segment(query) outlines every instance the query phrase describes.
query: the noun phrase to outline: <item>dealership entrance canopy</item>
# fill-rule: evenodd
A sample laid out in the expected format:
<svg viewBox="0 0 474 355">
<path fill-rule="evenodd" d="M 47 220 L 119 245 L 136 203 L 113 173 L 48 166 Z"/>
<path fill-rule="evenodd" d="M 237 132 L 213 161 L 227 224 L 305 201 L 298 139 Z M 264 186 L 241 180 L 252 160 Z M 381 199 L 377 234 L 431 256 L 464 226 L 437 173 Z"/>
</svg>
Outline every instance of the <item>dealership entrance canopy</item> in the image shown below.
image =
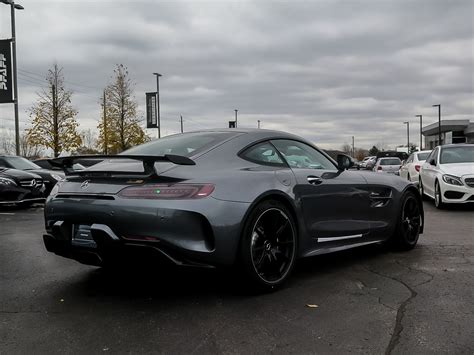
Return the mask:
<svg viewBox="0 0 474 355">
<path fill-rule="evenodd" d="M 474 122 L 467 120 L 441 120 L 441 144 L 464 143 L 474 143 Z M 432 149 L 438 145 L 439 145 L 438 138 L 438 122 L 436 122 L 422 128 L 422 133 L 425 137 L 425 149 Z"/>
</svg>

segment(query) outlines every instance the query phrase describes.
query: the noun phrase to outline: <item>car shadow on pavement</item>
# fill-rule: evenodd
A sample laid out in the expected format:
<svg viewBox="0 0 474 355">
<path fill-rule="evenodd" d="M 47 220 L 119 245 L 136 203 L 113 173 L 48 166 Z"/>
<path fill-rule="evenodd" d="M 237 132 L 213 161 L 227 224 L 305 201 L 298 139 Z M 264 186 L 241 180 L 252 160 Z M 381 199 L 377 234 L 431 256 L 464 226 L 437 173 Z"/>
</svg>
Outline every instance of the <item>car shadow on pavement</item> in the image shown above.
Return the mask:
<svg viewBox="0 0 474 355">
<path fill-rule="evenodd" d="M 244 283 L 240 282 L 233 269 L 204 269 L 150 265 L 116 270 L 110 270 L 98 268 L 69 279 L 67 283 L 60 288 L 58 298 L 68 297 L 70 301 L 75 299 L 81 304 L 84 298 L 101 300 L 105 299 L 119 302 L 124 301 L 160 301 L 179 300 L 183 302 L 198 299 L 215 298 L 236 299 L 256 296 L 255 292 L 245 287 Z M 350 270 L 358 264 L 383 259 L 388 252 L 385 247 L 378 245 L 372 245 L 335 253 L 307 258 L 298 261 L 291 277 L 283 289 L 289 289 L 310 279 L 317 278 L 328 273 Z"/>
</svg>

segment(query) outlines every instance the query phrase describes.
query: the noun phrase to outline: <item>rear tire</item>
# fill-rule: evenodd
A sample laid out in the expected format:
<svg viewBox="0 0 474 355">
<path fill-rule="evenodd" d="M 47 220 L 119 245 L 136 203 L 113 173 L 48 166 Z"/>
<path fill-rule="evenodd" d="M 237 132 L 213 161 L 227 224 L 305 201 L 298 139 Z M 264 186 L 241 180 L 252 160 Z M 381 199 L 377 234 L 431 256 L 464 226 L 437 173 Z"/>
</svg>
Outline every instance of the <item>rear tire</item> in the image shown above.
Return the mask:
<svg viewBox="0 0 474 355">
<path fill-rule="evenodd" d="M 421 213 L 422 209 L 421 202 L 413 192 L 407 190 L 404 194 L 401 200 L 401 208 L 396 223 L 396 230 L 390 241 L 392 245 L 395 249 L 405 251 L 413 249 L 417 244 L 422 224 L 423 223 Z"/>
<path fill-rule="evenodd" d="M 251 287 L 252 291 L 263 292 L 271 291 L 281 287 L 288 278 L 295 264 L 297 247 L 297 229 L 292 215 L 288 208 L 280 202 L 275 200 L 266 200 L 256 206 L 247 219 L 243 231 L 240 247 L 240 267 L 247 285 Z"/>
</svg>

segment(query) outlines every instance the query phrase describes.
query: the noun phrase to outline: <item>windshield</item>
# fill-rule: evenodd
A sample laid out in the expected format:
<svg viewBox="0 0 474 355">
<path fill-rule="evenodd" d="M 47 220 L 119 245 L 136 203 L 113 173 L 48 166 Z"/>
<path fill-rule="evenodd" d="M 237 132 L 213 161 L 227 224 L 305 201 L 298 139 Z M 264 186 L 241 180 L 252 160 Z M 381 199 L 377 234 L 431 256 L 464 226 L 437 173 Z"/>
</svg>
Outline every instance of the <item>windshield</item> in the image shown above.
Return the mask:
<svg viewBox="0 0 474 355">
<path fill-rule="evenodd" d="M 425 153 L 418 153 L 417 156 L 418 160 L 421 161 L 425 161 L 429 155 L 430 153 L 431 152 L 427 152 Z"/>
<path fill-rule="evenodd" d="M 466 146 L 452 147 L 442 148 L 441 153 L 440 160 L 440 164 L 464 163 L 474 163 L 474 145 L 471 146 Z"/>
<path fill-rule="evenodd" d="M 380 165 L 401 165 L 401 163 L 400 159 L 396 158 L 393 158 L 389 159 L 381 159 L 380 161 Z"/>
<path fill-rule="evenodd" d="M 21 157 L 4 157 L 3 159 L 10 165 L 15 169 L 22 170 L 29 170 L 40 169 L 41 167 L 30 161 L 25 158 Z"/>
<path fill-rule="evenodd" d="M 131 155 L 150 155 L 161 156 L 169 154 L 184 156 L 189 157 L 214 146 L 237 134 L 233 132 L 199 132 L 195 133 L 191 133 L 174 135 L 155 140 L 151 142 L 132 148 L 120 154 Z"/>
</svg>

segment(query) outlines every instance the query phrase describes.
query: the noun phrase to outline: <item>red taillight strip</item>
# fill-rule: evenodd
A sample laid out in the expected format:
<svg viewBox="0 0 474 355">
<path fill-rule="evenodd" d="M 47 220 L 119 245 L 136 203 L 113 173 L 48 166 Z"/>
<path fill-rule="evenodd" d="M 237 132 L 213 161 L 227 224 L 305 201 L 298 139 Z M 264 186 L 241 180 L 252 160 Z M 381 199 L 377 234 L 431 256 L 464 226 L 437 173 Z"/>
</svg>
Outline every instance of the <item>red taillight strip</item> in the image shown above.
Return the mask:
<svg viewBox="0 0 474 355">
<path fill-rule="evenodd" d="M 123 198 L 136 199 L 170 200 L 177 199 L 198 199 L 208 197 L 214 190 L 214 185 L 210 184 L 145 184 L 143 185 L 126 187 L 120 191 L 118 195 Z"/>
</svg>

